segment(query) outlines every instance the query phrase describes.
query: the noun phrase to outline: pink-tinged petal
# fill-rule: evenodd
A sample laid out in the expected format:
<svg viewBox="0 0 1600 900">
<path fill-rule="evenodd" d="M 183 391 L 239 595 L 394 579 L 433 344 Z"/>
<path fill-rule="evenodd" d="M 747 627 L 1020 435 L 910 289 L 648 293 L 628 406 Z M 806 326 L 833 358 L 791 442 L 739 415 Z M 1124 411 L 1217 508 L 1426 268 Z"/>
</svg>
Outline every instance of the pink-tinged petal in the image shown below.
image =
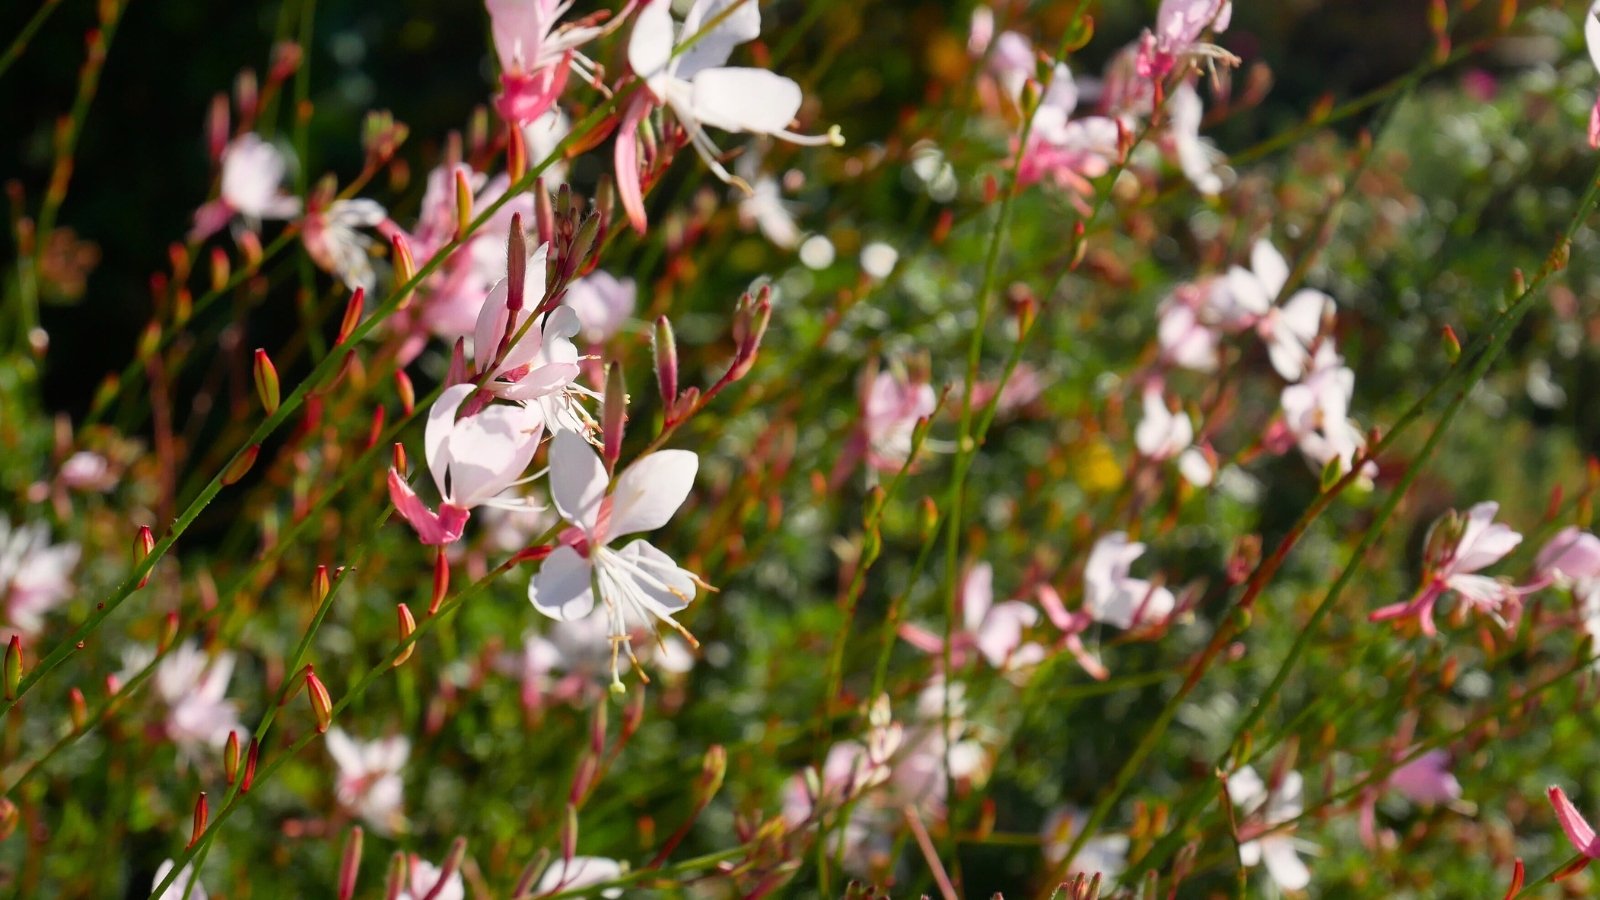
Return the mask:
<svg viewBox="0 0 1600 900">
<path fill-rule="evenodd" d="M 1389 779 L 1389 785 L 1413 802 L 1427 804 L 1442 804 L 1458 799 L 1463 792 L 1459 782 L 1449 770 L 1450 755 L 1442 750 L 1433 750 L 1423 754 L 1394 770 Z"/>
<path fill-rule="evenodd" d="M 792 80 L 763 69 L 735 67 L 702 70 L 693 80 L 690 101 L 694 116 L 701 124 L 733 132 L 768 134 L 785 130 L 800 109 L 803 97 L 800 87 Z"/>
<path fill-rule="evenodd" d="M 670 10 L 670 0 L 647 0 L 635 16 L 633 29 L 627 49 L 628 64 L 635 74 L 647 81 L 665 73 L 671 62 L 674 42 L 674 28 Z"/>
<path fill-rule="evenodd" d="M 537 450 L 543 427 L 542 414 L 538 407 L 492 405 L 471 416 L 461 419 L 450 434 L 447 444 L 451 459 L 450 501 L 464 507 L 476 506 L 500 494 L 521 477 Z"/>
<path fill-rule="evenodd" d="M 475 390 L 471 384 L 461 384 L 445 389 L 430 409 L 424 432 L 424 458 L 441 496 L 448 496 L 446 488 L 446 475 L 451 463 L 448 447 L 449 437 L 455 427 L 455 416 L 460 407 Z"/>
<path fill-rule="evenodd" d="M 1273 296 L 1263 285 L 1259 278 L 1246 269 L 1234 265 L 1225 275 L 1216 291 L 1215 300 L 1221 301 L 1218 305 L 1225 327 L 1236 329 L 1247 327 L 1258 317 L 1266 314 L 1271 308 Z"/>
<path fill-rule="evenodd" d="M 1333 300 L 1325 293 L 1312 289 L 1302 289 L 1295 292 L 1284 304 L 1279 313 L 1279 326 L 1305 345 L 1309 345 L 1319 334 L 1324 316 L 1333 305 Z"/>
<path fill-rule="evenodd" d="M 364 764 L 360 747 L 342 729 L 335 727 L 326 733 L 325 740 L 328 750 L 342 774 L 363 772 L 366 768 Z"/>
<path fill-rule="evenodd" d="M 589 535 L 594 536 L 599 511 L 609 480 L 603 463 L 590 445 L 579 435 L 570 431 L 558 430 L 551 441 L 549 455 L 549 481 L 552 498 L 558 510 L 567 521 L 579 526 Z"/>
<path fill-rule="evenodd" d="M 993 604 L 993 573 L 992 566 L 986 562 L 980 562 L 969 569 L 961 584 L 960 599 L 963 617 L 964 629 L 970 633 L 977 633 L 982 626 Z"/>
<path fill-rule="evenodd" d="M 1576 851 L 1591 859 L 1600 859 L 1600 843 L 1593 828 L 1569 800 L 1563 789 L 1558 786 L 1549 786 L 1548 796 L 1564 832 Z"/>
<path fill-rule="evenodd" d="M 650 101 L 642 93 L 631 101 L 624 113 L 616 135 L 614 151 L 618 196 L 632 226 L 638 233 L 643 234 L 647 225 L 647 217 L 644 209 L 638 155 L 637 134 L 640 123 L 651 107 Z M 665 6 L 665 0 L 656 0 L 656 5 Z"/>
<path fill-rule="evenodd" d="M 944 642 L 942 637 L 920 626 L 909 623 L 904 623 L 898 627 L 898 635 L 914 647 L 930 655 L 942 653 Z"/>
<path fill-rule="evenodd" d="M 591 562 L 568 545 L 559 547 L 544 560 L 539 571 L 530 581 L 528 591 L 529 600 L 538 611 L 558 621 L 573 621 L 588 616 L 594 607 L 594 598 L 591 586 Z"/>
<path fill-rule="evenodd" d="M 1462 573 L 1475 572 L 1499 561 L 1521 542 L 1522 536 L 1507 526 L 1492 522 L 1498 510 L 1498 504 L 1491 501 L 1477 504 L 1468 510 L 1465 526 L 1454 559 L 1449 567 L 1449 572 Z"/>
<path fill-rule="evenodd" d="M 1022 636 L 1025 630 L 1037 624 L 1039 617 L 1038 610 L 1027 604 L 1017 601 L 1009 601 L 994 606 L 976 633 L 976 646 L 993 667 L 999 668 L 1007 666 L 1020 667 L 1038 660 L 1020 652 L 1024 647 Z"/>
<path fill-rule="evenodd" d="M 630 542 L 618 552 L 618 556 L 629 565 L 643 570 L 651 577 L 647 580 L 634 577 L 633 584 L 649 602 L 649 611 L 663 619 L 669 619 L 675 613 L 684 609 L 695 596 L 697 586 L 692 575 L 678 566 L 671 558 L 643 539 Z M 630 577 L 624 573 L 619 577 Z"/>
<path fill-rule="evenodd" d="M 513 384 L 496 390 L 497 395 L 507 399 L 521 402 L 535 399 L 555 393 L 573 382 L 580 373 L 580 367 L 575 363 L 545 364 L 533 370 Z"/>
<path fill-rule="evenodd" d="M 686 500 L 698 471 L 698 457 L 694 452 L 682 450 L 661 450 L 638 459 L 620 475 L 613 493 L 613 506 L 607 535 L 622 535 L 654 530 L 666 524 Z"/>
<path fill-rule="evenodd" d="M 1542 577 L 1551 578 L 1582 579 L 1600 577 L 1600 538 L 1569 525 L 1549 540 L 1536 559 L 1535 567 Z"/>
<path fill-rule="evenodd" d="M 466 518 L 464 509 L 459 516 L 452 516 L 449 521 L 428 509 L 406 483 L 396 470 L 390 469 L 388 483 L 391 500 L 397 511 L 413 528 L 424 545 L 436 546 L 450 543 L 460 538 Z"/>
<path fill-rule="evenodd" d="M 1596 103 L 1591 110 L 1588 131 L 1588 139 L 1591 149 L 1600 149 L 1600 97 L 1597 97 Z"/>
<path fill-rule="evenodd" d="M 207 202 L 197 209 L 194 215 L 194 223 L 188 235 L 189 241 L 202 241 L 223 228 L 233 216 L 233 210 L 221 199 Z"/>
</svg>

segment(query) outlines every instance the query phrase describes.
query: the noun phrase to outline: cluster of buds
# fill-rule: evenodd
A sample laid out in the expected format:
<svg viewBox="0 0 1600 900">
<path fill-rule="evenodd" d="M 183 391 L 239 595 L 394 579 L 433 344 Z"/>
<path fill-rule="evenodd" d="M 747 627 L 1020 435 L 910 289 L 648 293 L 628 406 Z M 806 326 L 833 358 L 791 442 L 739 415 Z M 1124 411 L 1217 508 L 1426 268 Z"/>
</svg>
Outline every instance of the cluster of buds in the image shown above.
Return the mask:
<svg viewBox="0 0 1600 900">
<path fill-rule="evenodd" d="M 770 287 L 764 286 L 754 295 L 743 294 L 735 307 L 731 334 L 735 345 L 734 357 L 725 373 L 710 387 L 703 392 L 695 385 L 679 389 L 679 366 L 674 334 L 669 321 L 663 316 L 656 320 L 652 341 L 656 377 L 664 412 L 664 428 L 671 429 L 681 424 L 700 410 L 723 389 L 746 376 L 754 365 L 762 339 L 770 322 L 772 310 Z"/>
</svg>

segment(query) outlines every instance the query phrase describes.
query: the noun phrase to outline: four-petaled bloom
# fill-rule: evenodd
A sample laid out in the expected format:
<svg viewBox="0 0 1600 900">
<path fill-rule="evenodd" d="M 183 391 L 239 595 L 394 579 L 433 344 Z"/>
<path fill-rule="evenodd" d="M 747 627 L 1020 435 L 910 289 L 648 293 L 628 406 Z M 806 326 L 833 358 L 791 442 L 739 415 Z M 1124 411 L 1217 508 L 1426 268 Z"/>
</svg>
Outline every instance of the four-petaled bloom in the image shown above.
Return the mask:
<svg viewBox="0 0 1600 900">
<path fill-rule="evenodd" d="M 541 613 L 564 622 L 593 614 L 597 591 L 611 628 L 613 690 L 619 690 L 618 653 L 625 649 L 632 660 L 631 635 L 635 627 L 653 628 L 654 619 L 669 624 L 694 643 L 688 632 L 671 617 L 689 605 L 701 581 L 647 541 L 640 538 L 615 551 L 609 545 L 616 537 L 658 529 L 668 521 L 688 497 L 698 468 L 698 456 L 689 450 L 660 450 L 639 458 L 617 477 L 614 489 L 609 490 L 605 466 L 590 445 L 572 431 L 557 431 L 550 445 L 550 493 L 562 517 L 572 526 L 529 584 L 528 598 Z"/>
<path fill-rule="evenodd" d="M 482 389 L 500 398 L 522 402 L 537 400 L 564 392 L 579 374 L 578 353 L 571 340 L 581 328 L 579 315 L 570 307 L 561 306 L 549 312 L 542 323 L 527 324 L 532 311 L 545 291 L 547 245 L 541 245 L 529 259 L 525 282 L 520 293 L 514 293 L 508 279 L 501 279 L 490 291 L 480 311 L 474 331 L 472 356 L 476 372 L 490 374 Z M 555 428 L 554 417 L 547 417 Z"/>
<path fill-rule="evenodd" d="M 734 48 L 760 36 L 760 8 L 754 0 L 693 0 L 680 26 L 674 22 L 668 0 L 648 0 L 637 15 L 627 50 L 629 65 L 647 87 L 625 110 L 616 140 L 617 192 L 633 226 L 642 232 L 646 224 L 638 162 L 637 134 L 641 121 L 652 106 L 668 106 L 707 165 L 722 181 L 743 186 L 718 160 L 722 153 L 705 132 L 705 127 L 771 136 L 796 144 L 817 145 L 841 143 L 837 129 L 820 136 L 799 134 L 787 129 L 803 103 L 798 83 L 761 68 L 725 66 Z"/>
<path fill-rule="evenodd" d="M 337 765 L 336 792 L 339 803 L 349 812 L 362 818 L 381 833 L 388 834 L 396 831 L 403 822 L 401 809 L 403 788 L 400 772 L 409 757 L 410 743 L 401 735 L 370 741 L 357 741 L 338 728 L 334 728 L 327 733 L 328 750 Z"/>
<path fill-rule="evenodd" d="M 867 386 L 862 405 L 862 421 L 868 463 L 878 469 L 889 471 L 897 470 L 907 462 L 912 450 L 914 431 L 919 420 L 932 414 L 937 404 L 937 397 L 931 385 L 912 381 L 889 372 L 879 372 Z"/>
<path fill-rule="evenodd" d="M 1453 590 L 1473 608 L 1491 615 L 1504 626 L 1511 627 L 1520 611 L 1520 595 L 1523 591 L 1502 580 L 1475 573 L 1505 558 L 1521 541 L 1521 535 L 1505 525 L 1493 521 L 1498 509 L 1496 502 L 1483 502 L 1470 507 L 1464 520 L 1453 511 L 1439 520 L 1430 529 L 1424 563 L 1424 583 L 1412 600 L 1383 607 L 1370 614 L 1372 622 L 1415 616 L 1424 634 L 1431 637 L 1437 632 L 1433 619 L 1434 606 L 1444 594 Z"/>
<path fill-rule="evenodd" d="M 1349 406 L 1354 390 L 1354 372 L 1344 365 L 1330 343 L 1320 344 L 1304 380 L 1284 387 L 1280 399 L 1283 415 L 1283 428 L 1295 441 L 1305 458 L 1319 469 L 1337 458 L 1341 473 L 1349 472 L 1357 456 L 1365 449 L 1366 441 L 1360 429 L 1349 417 Z M 1363 466 L 1363 476 L 1370 479 L 1376 474 L 1376 464 L 1368 460 Z"/>
<path fill-rule="evenodd" d="M 386 211 L 378 202 L 367 199 L 335 200 L 324 209 L 311 208 L 303 221 L 302 240 L 308 253 L 321 269 L 336 276 L 350 289 L 362 288 L 370 293 L 377 282 L 370 254 L 374 241 L 358 229 L 385 227 L 389 221 Z"/>
<path fill-rule="evenodd" d="M 279 149 L 252 132 L 241 135 L 229 143 L 222 156 L 222 170 L 219 198 L 202 205 L 195 213 L 194 224 L 189 236 L 191 240 L 202 240 L 219 230 L 237 215 L 252 231 L 265 219 L 289 219 L 298 214 L 301 208 L 299 199 L 282 192 L 281 183 L 287 169 L 287 160 Z"/>
<path fill-rule="evenodd" d="M 391 467 L 388 478 L 391 499 L 399 513 L 412 525 L 424 545 L 444 545 L 460 539 L 471 509 L 479 505 L 528 510 L 528 502 L 522 498 L 500 498 L 501 494 L 518 482 L 537 451 L 543 428 L 542 415 L 537 407 L 493 405 L 458 420 L 455 414 L 476 389 L 470 383 L 450 387 L 442 393 L 430 411 L 424 434 L 425 459 L 442 500 L 438 513 L 429 510 L 405 482 L 401 473 Z"/>
<path fill-rule="evenodd" d="M 1142 78 L 1154 81 L 1164 78 L 1182 61 L 1197 59 L 1219 59 L 1232 62 L 1232 56 L 1219 48 L 1199 41 L 1201 34 L 1208 28 L 1217 33 L 1225 31 L 1230 23 L 1232 8 L 1231 0 L 1163 0 L 1157 13 L 1155 30 L 1144 31 L 1138 46 L 1137 71 Z"/>
<path fill-rule="evenodd" d="M 197 644 L 190 642 L 176 647 L 158 664 L 154 678 L 156 692 L 168 707 L 165 729 L 167 737 L 174 741 L 185 754 L 196 758 L 204 751 L 222 747 L 231 733 L 238 733 L 241 739 L 248 737 L 239 721 L 236 705 L 225 697 L 235 662 L 234 654 L 227 652 L 219 653 L 213 661 Z M 147 650 L 133 649 L 128 652 L 125 669 L 131 671 L 141 670 L 151 654 Z"/>
<path fill-rule="evenodd" d="M 577 48 L 603 34 L 607 29 L 599 25 L 574 23 L 558 26 L 557 21 L 572 5 L 572 0 L 486 0 L 493 38 L 501 68 L 502 89 L 496 100 L 496 109 L 507 121 L 523 124 L 533 122 L 552 108 L 561 95 L 570 69 L 576 69 L 586 77 L 594 77 L 595 65 L 577 53 Z"/>
<path fill-rule="evenodd" d="M 1227 793 L 1244 818 L 1239 828 L 1239 853 L 1241 864 L 1249 868 L 1264 863 L 1273 881 L 1283 890 L 1303 890 L 1310 882 L 1310 873 L 1298 854 L 1295 842 L 1289 831 L 1279 827 L 1301 816 L 1303 809 L 1303 784 L 1301 774 L 1293 771 L 1286 772 L 1275 787 L 1269 788 L 1252 767 L 1245 765 L 1227 779 Z"/>
</svg>

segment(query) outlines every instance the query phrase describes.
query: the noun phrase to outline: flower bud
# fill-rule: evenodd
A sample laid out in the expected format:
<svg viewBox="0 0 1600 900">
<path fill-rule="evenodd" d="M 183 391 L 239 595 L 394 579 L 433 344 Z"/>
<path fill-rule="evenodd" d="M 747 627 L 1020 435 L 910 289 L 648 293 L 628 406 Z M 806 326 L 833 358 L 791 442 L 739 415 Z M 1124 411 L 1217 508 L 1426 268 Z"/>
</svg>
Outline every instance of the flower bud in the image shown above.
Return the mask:
<svg viewBox="0 0 1600 900">
<path fill-rule="evenodd" d="M 451 880 L 459 869 L 464 859 L 467 846 L 466 837 L 458 836 L 454 840 L 448 853 L 440 866 L 440 874 L 436 884 L 443 884 Z"/>
<path fill-rule="evenodd" d="M 339 331 L 336 337 L 335 344 L 342 344 L 347 341 L 361 320 L 364 309 L 365 292 L 364 288 L 358 286 L 352 293 L 343 314 Z"/>
<path fill-rule="evenodd" d="M 259 741 L 252 736 L 246 755 L 246 760 L 240 788 L 240 793 L 247 793 L 252 787 L 259 756 Z"/>
<path fill-rule="evenodd" d="M 305 681 L 308 695 L 316 720 L 316 729 L 318 733 L 326 733 L 331 724 L 333 712 L 333 704 L 329 692 L 314 671 L 307 671 Z"/>
<path fill-rule="evenodd" d="M 136 538 L 134 549 L 134 564 L 136 568 L 147 559 L 153 550 L 155 541 L 150 527 L 141 525 L 139 529 Z M 144 588 L 150 579 L 148 570 L 141 578 L 138 584 L 138 588 Z"/>
<path fill-rule="evenodd" d="M 202 791 L 199 795 L 193 813 L 191 837 L 185 849 L 192 849 L 206 829 L 208 821 L 208 805 L 206 792 Z"/>
<path fill-rule="evenodd" d="M 180 623 L 177 611 L 170 611 L 164 616 L 162 628 L 157 639 L 157 646 L 158 652 L 164 652 L 171 647 L 177 636 Z"/>
<path fill-rule="evenodd" d="M 252 444 L 241 450 L 228 465 L 224 470 L 221 477 L 221 483 L 225 486 L 230 486 L 241 480 L 253 467 L 258 457 L 260 449 L 260 444 Z"/>
<path fill-rule="evenodd" d="M 331 581 L 327 565 L 318 565 L 314 574 L 312 586 L 312 597 L 314 605 L 320 605 L 329 595 L 331 588 Z"/>
<path fill-rule="evenodd" d="M 529 256 L 520 212 L 512 215 L 507 242 L 507 293 L 506 308 L 514 314 L 526 306 L 526 274 Z M 513 314 L 507 321 L 506 332 L 502 340 L 502 347 L 509 347 L 517 319 Z M 493 352 L 496 348 L 475 349 L 475 353 Z"/>
<path fill-rule="evenodd" d="M 238 731 L 230 731 L 224 750 L 224 768 L 226 784 L 232 787 L 237 777 L 241 761 L 241 750 Z"/>
<path fill-rule="evenodd" d="M 535 198 L 535 207 L 534 211 L 536 231 L 539 243 L 548 244 L 553 240 L 555 232 L 554 217 L 551 194 L 546 188 L 543 178 L 539 177 L 535 182 L 534 192 Z"/>
<path fill-rule="evenodd" d="M 0 842 L 8 839 L 14 832 L 19 819 L 19 810 L 15 803 L 8 798 L 0 797 Z"/>
<path fill-rule="evenodd" d="M 278 410 L 280 403 L 280 387 L 278 375 L 274 366 L 264 349 L 257 348 L 254 357 L 254 377 L 256 389 L 264 409 L 269 416 Z"/>
<path fill-rule="evenodd" d="M 404 370 L 396 370 L 394 378 L 398 395 L 402 405 L 402 411 L 408 417 L 414 412 L 416 399 L 414 386 L 411 380 Z"/>
<path fill-rule="evenodd" d="M 619 458 L 626 420 L 627 395 L 620 364 L 612 363 L 608 365 L 603 406 L 603 456 L 608 470 L 613 470 Z"/>
<path fill-rule="evenodd" d="M 659 316 L 656 321 L 652 336 L 652 349 L 658 386 L 664 409 L 670 411 L 677 397 L 678 365 L 674 334 L 670 323 L 666 316 Z"/>
<path fill-rule="evenodd" d="M 70 718 L 74 732 L 80 731 L 86 726 L 88 719 L 88 711 L 85 697 L 81 689 L 74 687 L 69 690 L 69 710 Z"/>
<path fill-rule="evenodd" d="M 338 900 L 350 900 L 354 895 L 359 869 L 364 834 L 361 826 L 357 825 L 351 828 L 342 852 L 338 880 Z"/>
<path fill-rule="evenodd" d="M 404 290 L 397 308 L 404 308 L 408 305 L 411 294 L 408 286 L 416 277 L 416 264 L 407 238 L 403 233 L 396 231 L 391 237 L 391 259 L 394 270 L 394 282 Z"/>
<path fill-rule="evenodd" d="M 471 226 L 473 207 L 473 200 L 471 186 L 465 169 L 457 167 L 455 172 L 456 227 L 455 240 L 460 241 L 465 239 Z"/>
<path fill-rule="evenodd" d="M 220 161 L 229 139 L 230 129 L 230 120 L 229 99 L 226 93 L 219 92 L 212 97 L 207 122 L 207 147 L 210 158 L 214 164 Z"/>
<path fill-rule="evenodd" d="M 448 593 L 450 575 L 449 562 L 446 556 L 444 547 L 440 546 L 436 555 L 433 576 L 432 592 L 428 612 L 430 616 L 436 613 Z"/>
<path fill-rule="evenodd" d="M 1447 325 L 1442 328 L 1442 336 L 1448 361 L 1454 364 L 1459 360 L 1462 352 L 1462 347 L 1459 339 L 1451 327 Z"/>
<path fill-rule="evenodd" d="M 415 649 L 415 643 L 406 643 L 415 631 L 416 625 L 414 617 L 405 603 L 399 603 L 396 608 L 397 612 L 399 640 L 405 646 L 392 665 L 396 668 L 408 661 Z"/>
<path fill-rule="evenodd" d="M 507 123 L 506 169 L 510 180 L 513 184 L 519 183 L 526 174 L 528 163 L 525 137 L 520 127 L 515 123 Z"/>
<path fill-rule="evenodd" d="M 399 442 L 394 442 L 392 452 L 392 469 L 403 477 L 407 470 L 408 466 L 408 461 L 406 451 L 404 445 Z"/>
<path fill-rule="evenodd" d="M 402 851 L 396 851 L 391 859 L 386 878 L 386 899 L 391 900 L 396 900 L 409 883 L 409 864 L 407 856 Z M 439 883 L 444 883 L 442 878 Z"/>
<path fill-rule="evenodd" d="M 576 806 L 569 802 L 565 811 L 565 819 L 560 837 L 561 842 L 562 860 L 570 862 L 576 854 L 576 847 L 578 836 L 578 819 Z"/>
<path fill-rule="evenodd" d="M 707 751 L 702 762 L 702 770 L 695 788 L 695 797 L 697 805 L 704 807 L 720 789 L 726 773 L 727 763 L 727 754 L 723 745 L 712 745 Z"/>
<path fill-rule="evenodd" d="M 220 247 L 213 247 L 210 254 L 211 291 L 220 293 L 225 289 L 230 276 L 230 262 L 226 252 Z"/>
</svg>

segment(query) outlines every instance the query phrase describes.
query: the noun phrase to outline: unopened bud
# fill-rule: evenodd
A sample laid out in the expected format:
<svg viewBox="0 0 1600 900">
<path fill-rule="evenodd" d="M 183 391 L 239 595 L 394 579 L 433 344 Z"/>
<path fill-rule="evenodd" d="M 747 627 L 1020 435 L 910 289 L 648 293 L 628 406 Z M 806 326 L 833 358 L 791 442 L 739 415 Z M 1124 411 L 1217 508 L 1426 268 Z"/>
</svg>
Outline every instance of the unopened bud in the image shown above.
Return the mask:
<svg viewBox="0 0 1600 900">
<path fill-rule="evenodd" d="M 620 365 L 614 362 L 608 365 L 602 414 L 603 418 L 603 455 L 608 470 L 612 470 L 619 459 L 627 415 L 627 403 L 626 388 Z"/>
<path fill-rule="evenodd" d="M 919 511 L 919 530 L 924 543 L 932 540 L 939 523 L 939 512 L 937 506 L 932 498 L 925 495 L 922 499 Z"/>
<path fill-rule="evenodd" d="M 364 288 L 358 286 L 352 293 L 345 308 L 338 333 L 334 344 L 342 344 L 347 341 L 361 321 L 364 310 L 365 292 Z"/>
<path fill-rule="evenodd" d="M 206 792 L 202 791 L 199 795 L 193 811 L 191 838 L 185 849 L 192 849 L 197 843 L 207 827 L 208 819 L 208 805 Z"/>
<path fill-rule="evenodd" d="M 667 317 L 663 315 L 657 318 L 652 335 L 652 348 L 658 385 L 664 409 L 671 410 L 677 396 L 678 372 L 678 361 L 673 330 Z"/>
<path fill-rule="evenodd" d="M 513 122 L 507 124 L 506 169 L 510 180 L 513 184 L 519 183 L 526 174 L 528 163 L 525 137 L 519 125 Z"/>
<path fill-rule="evenodd" d="M 280 403 L 280 387 L 278 375 L 274 366 L 264 349 L 257 348 L 254 357 L 254 377 L 256 389 L 264 409 L 269 416 L 278 410 Z"/>
<path fill-rule="evenodd" d="M 230 276 L 230 262 L 226 251 L 219 247 L 213 247 L 210 254 L 211 291 L 220 293 L 225 289 Z"/>
<path fill-rule="evenodd" d="M 238 732 L 230 730 L 228 738 L 224 748 L 224 768 L 226 784 L 232 786 L 237 778 L 241 762 L 241 749 Z"/>
<path fill-rule="evenodd" d="M 448 593 L 450 577 L 449 562 L 443 546 L 440 546 L 436 555 L 433 575 L 432 592 L 428 612 L 430 616 L 436 614 L 443 601 Z"/>
<path fill-rule="evenodd" d="M 80 731 L 86 726 L 88 719 L 88 711 L 85 697 L 81 689 L 74 687 L 69 690 L 69 713 L 74 733 Z"/>
<path fill-rule="evenodd" d="M 409 887 L 409 863 L 406 854 L 400 851 L 396 851 L 391 858 L 386 875 L 386 900 L 396 900 L 405 888 Z M 438 883 L 443 884 L 442 878 Z"/>
<path fill-rule="evenodd" d="M 512 215 L 507 241 L 507 282 L 506 307 L 512 314 L 508 319 L 504 341 L 510 342 L 518 319 L 514 314 L 526 306 L 526 274 L 529 258 L 526 239 L 520 212 Z M 474 353 L 493 353 L 497 348 L 476 349 Z"/>
<path fill-rule="evenodd" d="M 555 232 L 554 217 L 551 194 L 546 188 L 543 177 L 536 179 L 534 191 L 535 199 L 535 205 L 534 212 L 537 237 L 540 244 L 548 244 L 553 240 Z"/>
<path fill-rule="evenodd" d="M 408 460 L 405 448 L 403 444 L 399 442 L 394 442 L 392 450 L 392 468 L 403 476 L 407 470 L 408 466 Z"/>
<path fill-rule="evenodd" d="M 459 869 L 464 859 L 467 847 L 466 837 L 457 836 L 454 840 L 448 853 L 440 866 L 440 874 L 435 884 L 441 885 L 450 881 Z"/>
<path fill-rule="evenodd" d="M 161 630 L 158 635 L 157 642 L 158 652 L 164 653 L 175 641 L 179 630 L 180 622 L 177 611 L 169 611 L 163 619 Z"/>
<path fill-rule="evenodd" d="M 393 663 L 393 667 L 398 667 L 404 664 L 413 654 L 415 647 L 415 642 L 407 643 L 416 630 L 416 623 L 413 615 L 405 603 L 399 603 L 396 608 L 397 612 L 399 641 L 403 648 Z"/>
<path fill-rule="evenodd" d="M 14 832 L 20 816 L 18 806 L 8 798 L 0 797 L 0 842 L 8 839 Z"/>
<path fill-rule="evenodd" d="M 364 834 L 361 826 L 357 825 L 352 827 L 343 848 L 338 879 L 338 900 L 350 900 L 354 895 L 360 863 Z"/>
<path fill-rule="evenodd" d="M 312 597 L 314 605 L 320 605 L 329 595 L 331 588 L 331 581 L 327 565 L 318 565 L 314 574 L 312 588 Z"/>
<path fill-rule="evenodd" d="M 391 260 L 394 271 L 394 280 L 397 286 L 406 287 L 416 276 L 416 263 L 408 240 L 404 234 L 397 231 L 391 237 Z M 409 301 L 410 290 L 406 288 L 398 307 L 404 308 Z"/>
<path fill-rule="evenodd" d="M 219 162 L 228 142 L 230 130 L 230 122 L 229 99 L 226 93 L 219 92 L 213 96 L 209 112 L 207 126 L 209 156 L 214 163 Z"/>
<path fill-rule="evenodd" d="M 578 837 L 578 819 L 576 806 L 569 803 L 565 811 L 565 819 L 560 837 L 563 860 L 570 862 L 576 854 L 576 848 Z"/>
<path fill-rule="evenodd" d="M 457 167 L 455 171 L 456 230 L 455 237 L 457 241 L 465 240 L 471 225 L 473 206 L 473 200 L 471 188 L 465 169 Z"/>
<path fill-rule="evenodd" d="M 1066 53 L 1073 53 L 1085 47 L 1093 38 L 1095 31 L 1093 18 L 1085 13 L 1074 16 L 1063 38 L 1062 47 Z"/>
<path fill-rule="evenodd" d="M 1442 330 L 1442 337 L 1444 342 L 1447 358 L 1452 364 L 1458 361 L 1461 355 L 1462 347 L 1458 337 L 1450 326 L 1446 325 Z"/>
<path fill-rule="evenodd" d="M 712 745 L 707 751 L 703 759 L 701 775 L 695 789 L 697 805 L 704 806 L 720 790 L 726 773 L 727 755 L 725 748 L 720 745 Z"/>
<path fill-rule="evenodd" d="M 145 561 L 153 551 L 155 543 L 153 533 L 149 526 L 141 525 L 137 533 L 134 548 L 134 564 L 136 568 Z M 148 571 L 141 577 L 137 588 L 144 588 L 148 582 L 150 575 Z"/>
<path fill-rule="evenodd" d="M 316 719 L 316 729 L 318 733 L 326 733 L 332 722 L 333 704 L 328 690 L 314 671 L 307 671 L 305 681 L 308 696 Z"/>
<path fill-rule="evenodd" d="M 221 483 L 225 486 L 230 486 L 241 480 L 253 467 L 259 455 L 260 444 L 252 444 L 241 450 L 227 466 L 221 476 Z"/>
<path fill-rule="evenodd" d="M 1324 466 L 1321 473 L 1320 484 L 1323 491 L 1331 489 L 1340 479 L 1344 472 L 1344 460 L 1335 454 Z"/>
<path fill-rule="evenodd" d="M 246 759 L 240 789 L 240 793 L 248 793 L 253 784 L 259 756 L 259 741 L 252 736 L 246 755 Z"/>
<path fill-rule="evenodd" d="M 411 380 L 404 370 L 396 370 L 394 378 L 398 394 L 402 405 L 402 412 L 409 417 L 415 409 L 415 390 Z"/>
</svg>

